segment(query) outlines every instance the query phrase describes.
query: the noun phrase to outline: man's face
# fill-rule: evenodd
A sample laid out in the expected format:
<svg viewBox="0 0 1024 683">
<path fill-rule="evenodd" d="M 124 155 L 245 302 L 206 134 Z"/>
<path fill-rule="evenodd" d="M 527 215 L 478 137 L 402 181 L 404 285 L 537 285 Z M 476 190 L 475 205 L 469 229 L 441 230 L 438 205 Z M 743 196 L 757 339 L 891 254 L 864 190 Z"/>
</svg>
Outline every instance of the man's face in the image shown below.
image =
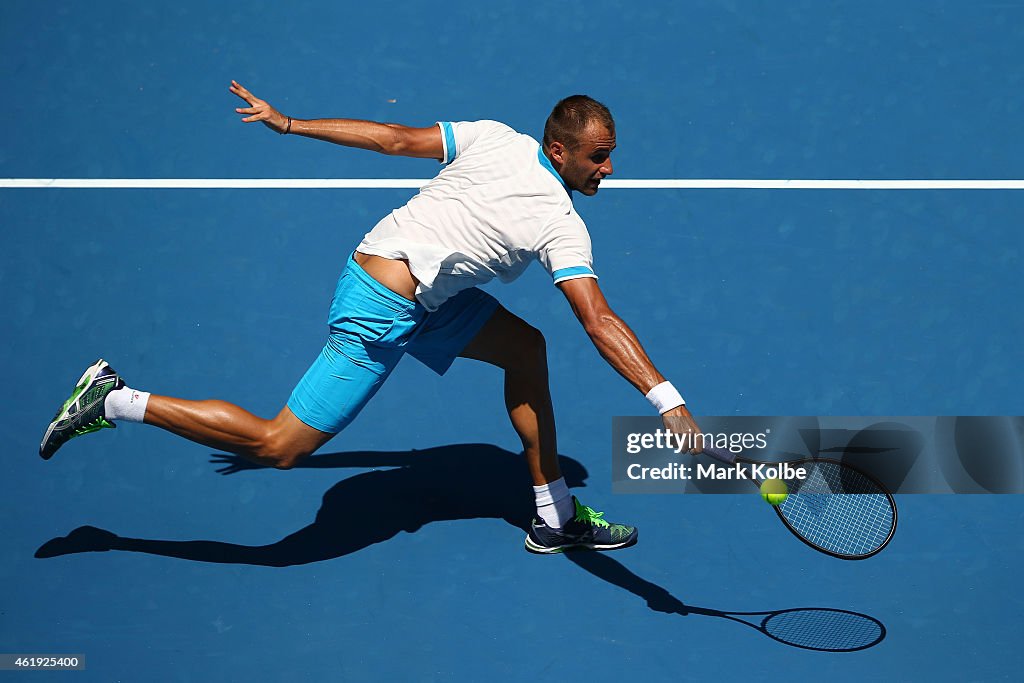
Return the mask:
<svg viewBox="0 0 1024 683">
<path fill-rule="evenodd" d="M 603 125 L 593 121 L 579 137 L 579 143 L 575 149 L 570 149 L 560 143 L 553 143 L 551 149 L 553 161 L 562 163 L 556 169 L 569 188 L 588 196 L 596 195 L 601 179 L 614 173 L 610 156 L 616 145 L 615 136 Z"/>
</svg>

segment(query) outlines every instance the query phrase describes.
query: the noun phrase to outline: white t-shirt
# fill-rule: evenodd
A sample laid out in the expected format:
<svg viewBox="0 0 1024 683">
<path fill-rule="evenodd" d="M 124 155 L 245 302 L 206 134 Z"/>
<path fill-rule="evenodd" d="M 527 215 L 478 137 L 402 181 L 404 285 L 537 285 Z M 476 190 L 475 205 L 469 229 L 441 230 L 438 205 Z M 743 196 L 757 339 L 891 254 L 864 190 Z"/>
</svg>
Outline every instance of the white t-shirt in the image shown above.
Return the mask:
<svg viewBox="0 0 1024 683">
<path fill-rule="evenodd" d="M 570 194 L 534 139 L 496 121 L 440 122 L 446 166 L 405 205 L 393 211 L 366 234 L 356 250 L 363 253 L 408 261 L 411 272 L 419 281 L 415 297 L 431 312 L 460 291 L 499 278 L 503 283 L 516 279 L 535 258 L 541 262 L 556 283 L 573 278 L 593 277 L 591 241 L 584 222 L 574 209 Z"/>
</svg>

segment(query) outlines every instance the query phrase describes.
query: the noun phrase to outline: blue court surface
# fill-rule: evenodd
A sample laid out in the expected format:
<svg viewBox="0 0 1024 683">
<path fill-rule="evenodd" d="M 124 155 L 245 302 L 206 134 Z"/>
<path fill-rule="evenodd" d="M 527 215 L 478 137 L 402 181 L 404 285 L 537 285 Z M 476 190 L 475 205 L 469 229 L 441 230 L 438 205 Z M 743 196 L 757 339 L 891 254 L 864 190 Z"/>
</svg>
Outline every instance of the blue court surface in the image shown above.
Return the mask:
<svg viewBox="0 0 1024 683">
<path fill-rule="evenodd" d="M 352 681 L 689 680 L 812 676 L 832 680 L 1017 680 L 1020 661 L 1024 503 L 1020 496 L 901 496 L 898 534 L 885 552 L 859 563 L 816 554 L 789 536 L 757 495 L 616 496 L 611 493 L 610 418 L 650 413 L 649 405 L 602 361 L 541 267 L 490 292 L 546 334 L 563 469 L 586 503 L 642 530 L 638 546 L 615 553 L 537 557 L 523 551 L 523 529 L 532 511 L 531 483 L 503 407 L 498 370 L 462 360 L 443 379 L 407 358 L 354 424 L 302 466 L 287 472 L 256 468 L 152 428 L 129 424 L 72 442 L 46 463 L 35 454 L 44 427 L 83 369 L 102 355 L 136 388 L 171 396 L 226 399 L 265 417 L 275 414 L 323 344 L 328 301 L 348 253 L 378 219 L 413 195 L 411 189 L 20 189 L 0 188 L 5 376 L 0 521 L 0 653 L 84 654 L 85 672 L 0 674 L 0 678 L 108 681 Z M 616 178 L 1017 179 L 1024 177 L 1024 1 L 758 2 L 747 0 L 636 4 L 255 2 L 251 3 L 36 3 L 11 0 L 0 5 L 2 84 L 0 178 L 427 178 L 438 166 L 278 135 L 236 121 L 232 77 L 292 116 L 365 118 L 426 126 L 438 120 L 498 119 L 537 137 L 555 100 L 582 91 L 608 103 L 617 120 Z M 575 204 L 589 225 L 602 289 L 697 415 L 1021 415 L 1023 191 L 609 190 Z M 829 607 L 867 615 L 884 626 L 884 639 L 861 652 L 819 652 L 787 647 L 723 614 Z"/>
</svg>

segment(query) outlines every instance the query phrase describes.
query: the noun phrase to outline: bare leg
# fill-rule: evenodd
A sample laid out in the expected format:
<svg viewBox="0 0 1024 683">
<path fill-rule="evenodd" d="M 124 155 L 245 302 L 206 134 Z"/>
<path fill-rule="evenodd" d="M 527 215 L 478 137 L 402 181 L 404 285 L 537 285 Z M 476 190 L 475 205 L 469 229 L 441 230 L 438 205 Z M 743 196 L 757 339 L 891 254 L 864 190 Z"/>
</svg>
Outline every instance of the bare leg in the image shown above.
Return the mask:
<svg viewBox="0 0 1024 683">
<path fill-rule="evenodd" d="M 219 400 L 192 401 L 156 395 L 152 395 L 148 402 L 144 422 L 159 427 L 195 442 L 239 455 L 259 464 L 288 469 L 327 442 L 334 435 L 314 429 L 302 422 L 285 406 L 273 420 L 260 418 L 235 405 Z"/>
<path fill-rule="evenodd" d="M 562 477 L 558 463 L 555 425 L 548 383 L 545 342 L 541 333 L 500 306 L 491 318 L 463 351 L 461 356 L 486 362 L 505 369 L 504 393 L 506 406 L 513 426 L 521 440 L 534 485 L 541 486 Z"/>
</svg>

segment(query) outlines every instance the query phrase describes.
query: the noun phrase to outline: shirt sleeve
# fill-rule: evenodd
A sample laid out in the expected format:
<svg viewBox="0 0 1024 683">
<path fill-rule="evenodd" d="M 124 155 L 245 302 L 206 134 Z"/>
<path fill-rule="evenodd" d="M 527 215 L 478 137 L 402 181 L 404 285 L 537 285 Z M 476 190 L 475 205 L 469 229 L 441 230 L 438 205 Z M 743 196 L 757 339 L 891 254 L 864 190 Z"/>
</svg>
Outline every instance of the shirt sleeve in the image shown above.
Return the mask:
<svg viewBox="0 0 1024 683">
<path fill-rule="evenodd" d="M 551 276 L 554 284 L 573 279 L 586 277 L 598 279 L 593 268 L 591 239 L 584 223 L 575 210 L 549 225 L 544 231 L 537 251 L 538 259 Z"/>
<path fill-rule="evenodd" d="M 460 122 L 437 122 L 441 132 L 444 157 L 441 161 L 442 164 L 449 164 L 478 140 L 487 134 L 505 126 L 494 121 L 482 120 L 483 121 Z"/>
</svg>

